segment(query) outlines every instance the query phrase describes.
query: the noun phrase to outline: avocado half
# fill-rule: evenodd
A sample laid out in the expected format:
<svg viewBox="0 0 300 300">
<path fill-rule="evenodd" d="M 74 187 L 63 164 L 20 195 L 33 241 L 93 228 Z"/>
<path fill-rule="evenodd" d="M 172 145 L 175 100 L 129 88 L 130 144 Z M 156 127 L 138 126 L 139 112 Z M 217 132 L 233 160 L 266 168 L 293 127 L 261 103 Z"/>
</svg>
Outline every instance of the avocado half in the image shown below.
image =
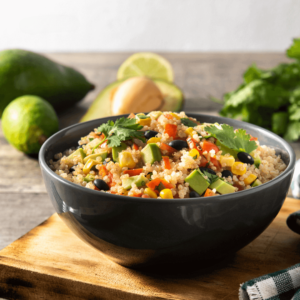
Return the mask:
<svg viewBox="0 0 300 300">
<path fill-rule="evenodd" d="M 86 113 L 81 119 L 80 122 L 88 121 L 99 118 L 107 117 L 112 115 L 111 110 L 111 97 L 114 92 L 119 85 L 127 79 L 115 81 L 104 88 L 98 95 Z M 184 97 L 182 91 L 175 85 L 169 82 L 164 81 L 159 79 L 152 79 L 161 91 L 164 97 L 164 101 L 163 105 L 158 109 L 161 111 L 172 111 L 174 112 L 182 110 L 184 101 Z"/>
</svg>

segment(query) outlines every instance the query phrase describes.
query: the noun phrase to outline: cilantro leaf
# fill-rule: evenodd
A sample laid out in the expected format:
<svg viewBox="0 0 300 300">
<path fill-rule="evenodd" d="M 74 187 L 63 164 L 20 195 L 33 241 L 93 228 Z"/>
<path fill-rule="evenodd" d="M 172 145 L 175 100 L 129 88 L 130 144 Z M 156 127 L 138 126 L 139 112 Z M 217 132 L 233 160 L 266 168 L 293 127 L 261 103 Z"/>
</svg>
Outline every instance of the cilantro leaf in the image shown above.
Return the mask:
<svg viewBox="0 0 300 300">
<path fill-rule="evenodd" d="M 198 173 L 199 171 L 203 176 L 207 176 L 207 182 L 208 180 L 210 184 L 211 184 L 218 180 L 218 179 L 222 179 L 218 176 L 213 174 L 208 172 L 208 171 L 198 169 Z"/>
<path fill-rule="evenodd" d="M 286 52 L 287 56 L 291 58 L 300 59 L 300 38 L 296 38 L 298 39 L 293 39 L 293 44 L 289 49 L 288 48 Z"/>
<path fill-rule="evenodd" d="M 226 124 L 222 124 L 224 125 L 221 125 L 222 130 L 213 125 L 214 126 L 205 126 L 204 130 L 212 134 L 212 136 L 216 138 L 221 144 L 222 145 L 231 149 L 235 150 L 239 152 L 244 152 L 249 153 L 251 152 L 257 148 L 255 141 L 250 141 L 250 135 L 246 134 L 246 131 L 243 129 L 238 129 L 235 133 L 233 127 L 230 126 Z"/>
<path fill-rule="evenodd" d="M 145 142 L 144 133 L 141 131 L 137 131 L 143 128 L 144 127 L 136 123 L 136 119 L 130 119 L 122 117 L 114 122 L 110 119 L 106 124 L 102 124 L 99 128 L 98 126 L 98 131 L 103 133 L 105 136 L 106 141 L 107 139 L 108 146 L 112 147 L 116 147 L 120 146 L 122 141 L 129 140 L 134 138 L 139 139 Z"/>
<path fill-rule="evenodd" d="M 198 125 L 195 121 L 193 121 L 188 118 L 181 118 L 181 120 L 182 124 L 183 124 L 188 127 L 192 127 L 192 128 Z"/>
</svg>

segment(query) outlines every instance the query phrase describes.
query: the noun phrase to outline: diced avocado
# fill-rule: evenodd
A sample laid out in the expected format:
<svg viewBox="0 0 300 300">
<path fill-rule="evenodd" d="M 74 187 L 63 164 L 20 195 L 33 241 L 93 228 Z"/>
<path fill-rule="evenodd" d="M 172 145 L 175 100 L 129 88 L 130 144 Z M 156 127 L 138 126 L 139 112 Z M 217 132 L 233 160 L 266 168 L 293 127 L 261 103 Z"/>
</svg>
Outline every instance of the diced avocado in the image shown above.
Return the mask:
<svg viewBox="0 0 300 300">
<path fill-rule="evenodd" d="M 221 151 L 222 151 L 222 155 L 226 155 L 224 154 L 228 153 L 234 157 L 236 160 L 237 158 L 237 154 L 238 152 L 223 145 L 217 140 L 216 139 L 216 144 Z"/>
<path fill-rule="evenodd" d="M 112 157 L 114 162 L 118 162 L 118 157 L 120 152 L 122 152 L 122 151 L 127 149 L 127 145 L 125 143 L 121 142 L 121 145 L 117 147 L 112 147 Z"/>
<path fill-rule="evenodd" d="M 84 149 L 80 148 L 78 149 L 70 155 L 69 154 L 68 159 L 72 159 L 71 160 L 75 158 L 75 157 L 79 157 L 79 158 L 81 161 L 82 162 L 86 155 L 83 150 Z"/>
<path fill-rule="evenodd" d="M 202 195 L 206 190 L 209 186 L 209 182 L 204 178 L 203 174 L 198 171 L 199 170 L 194 170 L 190 175 L 185 178 L 185 182 L 189 183 L 190 187 L 200 195 Z"/>
<path fill-rule="evenodd" d="M 252 184 L 251 186 L 254 187 L 261 185 L 263 183 L 258 179 L 256 179 Z"/>
<path fill-rule="evenodd" d="M 235 192 L 235 187 L 234 187 L 229 184 L 225 182 L 220 179 L 219 179 L 213 183 L 208 187 L 211 189 L 216 189 L 217 192 L 221 194 L 227 194 Z"/>
<path fill-rule="evenodd" d="M 131 189 L 133 182 L 137 187 L 141 187 L 144 186 L 147 180 L 145 176 L 141 175 L 136 175 L 138 176 L 134 176 L 124 179 L 122 179 L 122 187 L 127 190 Z"/>
<path fill-rule="evenodd" d="M 155 143 L 148 143 L 146 147 L 145 146 L 141 152 L 142 157 L 145 164 L 148 163 L 152 164 L 156 161 L 158 161 L 158 162 L 162 160 L 162 156 L 159 148 L 157 144 Z"/>
<path fill-rule="evenodd" d="M 88 155 L 90 156 L 86 156 L 83 161 L 85 163 L 90 159 L 96 160 L 97 157 L 101 157 L 103 162 L 107 157 L 108 154 L 107 151 L 102 151 L 104 152 Z"/>
<path fill-rule="evenodd" d="M 261 163 L 261 159 L 258 155 L 257 157 L 254 157 L 254 164 L 256 168 L 260 168 L 259 167 Z"/>
<path fill-rule="evenodd" d="M 93 175 L 89 174 L 85 177 L 84 178 L 83 180 L 87 182 L 90 182 L 94 180 L 95 179 Z"/>
</svg>

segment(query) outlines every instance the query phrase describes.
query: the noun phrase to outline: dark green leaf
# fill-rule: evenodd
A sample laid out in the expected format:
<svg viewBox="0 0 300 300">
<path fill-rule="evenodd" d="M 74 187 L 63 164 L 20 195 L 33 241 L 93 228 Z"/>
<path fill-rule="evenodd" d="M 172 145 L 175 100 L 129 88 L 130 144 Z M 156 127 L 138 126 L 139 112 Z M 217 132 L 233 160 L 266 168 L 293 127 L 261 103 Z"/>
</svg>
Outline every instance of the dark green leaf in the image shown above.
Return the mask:
<svg viewBox="0 0 300 300">
<path fill-rule="evenodd" d="M 286 131 L 286 130 L 288 123 L 289 117 L 287 112 L 277 112 L 272 114 L 272 131 L 277 134 L 279 135 L 283 135 Z"/>
<path fill-rule="evenodd" d="M 250 135 L 248 135 L 244 129 L 238 129 L 235 133 L 234 128 L 226 124 L 223 124 L 220 129 L 213 125 L 211 126 L 205 126 L 204 130 L 212 134 L 213 138 L 214 137 L 224 146 L 237 151 L 243 151 L 249 153 L 256 149 L 257 147 L 256 143 L 254 141 L 250 141 Z"/>
<path fill-rule="evenodd" d="M 188 127 L 192 127 L 192 128 L 198 125 L 197 123 L 193 121 L 188 118 L 181 118 L 181 122 L 186 126 Z"/>
<path fill-rule="evenodd" d="M 220 180 L 220 177 L 216 175 L 210 173 L 204 170 L 205 171 L 201 171 L 199 168 L 198 170 L 202 175 L 207 176 L 207 182 L 208 180 L 210 184 L 211 184 L 218 180 L 219 178 Z"/>
</svg>

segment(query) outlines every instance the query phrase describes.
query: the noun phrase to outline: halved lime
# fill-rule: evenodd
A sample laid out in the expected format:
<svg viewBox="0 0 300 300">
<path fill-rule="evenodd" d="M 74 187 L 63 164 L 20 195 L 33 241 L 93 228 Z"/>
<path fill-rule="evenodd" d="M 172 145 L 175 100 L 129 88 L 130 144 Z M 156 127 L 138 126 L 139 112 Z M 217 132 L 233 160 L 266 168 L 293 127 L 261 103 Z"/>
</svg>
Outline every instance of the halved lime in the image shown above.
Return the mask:
<svg viewBox="0 0 300 300">
<path fill-rule="evenodd" d="M 160 79 L 171 82 L 173 82 L 174 76 L 172 67 L 168 61 L 161 56 L 153 53 L 147 52 L 141 53 L 136 53 L 132 55 L 127 59 L 123 63 L 120 67 L 117 74 L 117 79 L 119 80 L 137 76 L 146 76 L 151 78 Z"/>
</svg>

